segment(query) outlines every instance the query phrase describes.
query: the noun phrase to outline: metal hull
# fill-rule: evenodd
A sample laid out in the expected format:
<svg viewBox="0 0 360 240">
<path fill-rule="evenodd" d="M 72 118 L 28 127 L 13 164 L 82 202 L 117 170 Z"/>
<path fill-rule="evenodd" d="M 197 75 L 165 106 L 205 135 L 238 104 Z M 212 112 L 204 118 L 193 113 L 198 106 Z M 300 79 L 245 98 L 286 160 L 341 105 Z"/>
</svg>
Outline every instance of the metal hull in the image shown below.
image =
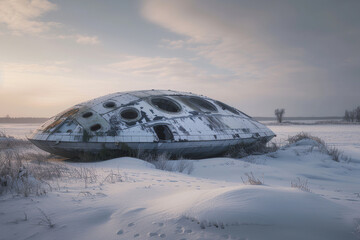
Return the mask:
<svg viewBox="0 0 360 240">
<path fill-rule="evenodd" d="M 252 138 L 247 139 L 229 140 L 219 140 L 188 142 L 172 142 L 150 143 L 125 143 L 132 151 L 133 155 L 139 152 L 153 153 L 158 154 L 167 153 L 175 156 L 179 156 L 197 158 L 211 157 L 218 156 L 227 151 L 230 147 L 241 144 L 242 145 L 250 145 L 260 141 L 265 143 L 271 139 L 265 138 L 258 139 Z M 118 143 L 102 143 L 98 142 L 88 143 L 81 143 L 75 144 L 72 142 L 62 142 L 31 140 L 30 141 L 35 145 L 41 149 L 50 153 L 71 158 L 75 158 L 84 153 L 98 154 L 102 151 L 114 151 L 114 153 L 119 152 L 119 157 L 128 155 L 125 150 L 122 154 L 121 152 L 122 149 Z"/>
<path fill-rule="evenodd" d="M 129 155 L 130 152 L 168 153 L 172 155 L 199 158 L 215 156 L 222 154 L 232 146 L 239 144 L 252 144 L 259 141 L 266 142 L 276 135 L 265 126 L 238 110 L 216 100 L 195 94 L 172 91 L 149 90 L 147 91 L 137 91 L 111 94 L 76 105 L 53 117 L 32 135 L 29 140 L 40 148 L 51 153 L 71 158 L 78 157 L 85 153 L 95 154 L 105 152 L 112 152 L 119 156 Z"/>
</svg>

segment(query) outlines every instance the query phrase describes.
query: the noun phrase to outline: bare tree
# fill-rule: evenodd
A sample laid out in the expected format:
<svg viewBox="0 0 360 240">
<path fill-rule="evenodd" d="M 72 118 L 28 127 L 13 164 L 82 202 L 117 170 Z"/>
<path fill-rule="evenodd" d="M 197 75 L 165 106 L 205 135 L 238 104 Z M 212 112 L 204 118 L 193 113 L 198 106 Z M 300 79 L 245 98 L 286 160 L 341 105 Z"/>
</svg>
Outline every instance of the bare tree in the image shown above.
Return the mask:
<svg viewBox="0 0 360 240">
<path fill-rule="evenodd" d="M 350 115 L 348 110 L 346 110 L 344 116 L 344 120 L 348 122 L 350 122 Z"/>
<path fill-rule="evenodd" d="M 354 113 L 356 121 L 359 122 L 360 122 L 360 106 L 359 106 L 353 111 L 356 113 Z"/>
<path fill-rule="evenodd" d="M 349 111 L 349 117 L 351 122 L 354 122 L 355 120 L 355 111 Z"/>
<path fill-rule="evenodd" d="M 357 107 L 351 111 L 347 110 L 345 111 L 344 120 L 350 122 L 360 122 L 360 106 Z"/>
<path fill-rule="evenodd" d="M 282 122 L 285 111 L 285 109 L 281 108 L 283 109 L 276 109 L 275 111 L 275 115 L 277 119 L 277 120 L 280 124 Z"/>
</svg>

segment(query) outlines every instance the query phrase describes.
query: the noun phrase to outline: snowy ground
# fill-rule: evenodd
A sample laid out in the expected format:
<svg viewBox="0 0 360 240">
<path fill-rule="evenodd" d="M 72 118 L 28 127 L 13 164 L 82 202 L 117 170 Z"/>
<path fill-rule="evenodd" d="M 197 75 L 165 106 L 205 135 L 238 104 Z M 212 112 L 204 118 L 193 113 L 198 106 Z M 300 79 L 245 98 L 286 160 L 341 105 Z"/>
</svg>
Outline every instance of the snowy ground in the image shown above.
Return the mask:
<svg viewBox="0 0 360 240">
<path fill-rule="evenodd" d="M 293 136 L 300 132 L 306 132 L 318 137 L 322 138 L 325 142 L 338 148 L 343 151 L 349 156 L 355 159 L 360 159 L 360 125 L 330 125 L 327 124 L 323 125 L 301 125 L 267 126 L 278 135 L 273 141 L 281 142 L 289 136 Z"/>
<path fill-rule="evenodd" d="M 42 124 L 32 123 L 23 124 L 5 123 L 0 123 L 0 131 L 6 133 L 6 134 L 17 138 L 21 138 L 23 139 L 30 135 L 32 132 L 33 131 L 37 129 Z"/>
<path fill-rule="evenodd" d="M 360 183 L 359 126 L 351 126 L 352 130 L 342 129 L 336 132 L 330 125 L 324 131 L 316 125 L 319 134 L 312 133 L 337 146 L 347 154 L 349 149 L 353 149 L 351 162 L 335 162 L 327 155 L 321 153 L 312 140 L 303 140 L 295 144 L 284 147 L 276 152 L 263 155 L 249 156 L 242 159 L 220 158 L 197 160 L 186 160 L 186 164 L 193 165 L 193 171 L 189 174 L 158 170 L 151 164 L 135 158 L 121 158 L 95 163 L 75 163 L 65 162 L 55 163 L 75 170 L 72 175 L 51 181 L 52 191 L 48 191 L 46 195 L 25 197 L 13 194 L 0 195 L 0 239 L 172 239 L 328 239 L 360 239 Z M 281 139 L 306 129 L 292 129 L 288 126 L 270 126 Z M 245 184 L 251 174 L 264 184 L 260 185 Z"/>
</svg>

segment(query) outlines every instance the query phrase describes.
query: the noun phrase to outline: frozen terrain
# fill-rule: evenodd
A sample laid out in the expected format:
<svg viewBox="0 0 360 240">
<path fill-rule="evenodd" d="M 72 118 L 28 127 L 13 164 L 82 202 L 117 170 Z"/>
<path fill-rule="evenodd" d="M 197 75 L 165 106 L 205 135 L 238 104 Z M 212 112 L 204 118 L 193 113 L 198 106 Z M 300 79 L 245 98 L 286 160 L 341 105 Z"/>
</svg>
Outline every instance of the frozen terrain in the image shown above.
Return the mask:
<svg viewBox="0 0 360 240">
<path fill-rule="evenodd" d="M 94 163 L 52 162 L 56 169 L 67 169 L 64 176 L 46 181 L 44 188 L 47 194 L 39 196 L 32 194 L 28 197 L 13 193 L 0 194 L 0 239 L 172 239 L 299 239 L 360 239 L 360 125 L 347 126 L 320 125 L 322 126 L 274 126 L 270 127 L 278 136 L 276 141 L 280 141 L 299 132 L 305 131 L 322 138 L 328 143 L 337 147 L 347 155 L 351 155 L 351 160 L 336 162 L 328 155 L 323 153 L 315 141 L 307 139 L 289 145 L 285 145 L 276 152 L 260 155 L 253 155 L 242 159 L 220 158 L 164 162 L 176 169 L 181 169 L 180 164 L 184 164 L 186 173 L 172 172 L 155 169 L 153 164 L 134 158 L 120 158 Z M 26 167 L 37 166 L 38 162 L 33 161 Z M 12 135 L 11 128 L 6 133 Z"/>
<path fill-rule="evenodd" d="M 33 123 L 22 124 L 6 123 L 0 123 L 0 131 L 7 134 L 8 135 L 18 138 L 26 138 L 26 136 L 29 136 L 31 132 L 37 129 L 41 124 Z"/>
<path fill-rule="evenodd" d="M 289 136 L 295 135 L 300 132 L 306 132 L 319 137 L 329 144 L 337 147 L 355 160 L 360 160 L 360 125 L 334 125 L 326 124 L 324 125 L 301 125 L 267 126 L 278 135 L 274 140 L 280 142 L 287 138 Z"/>
</svg>

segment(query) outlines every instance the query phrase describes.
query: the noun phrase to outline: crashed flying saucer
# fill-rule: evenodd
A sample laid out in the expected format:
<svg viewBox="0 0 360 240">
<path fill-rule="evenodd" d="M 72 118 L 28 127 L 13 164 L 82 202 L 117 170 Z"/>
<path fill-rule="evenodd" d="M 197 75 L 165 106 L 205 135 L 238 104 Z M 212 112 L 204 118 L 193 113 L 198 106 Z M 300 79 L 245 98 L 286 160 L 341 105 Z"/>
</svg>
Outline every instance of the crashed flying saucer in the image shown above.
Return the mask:
<svg viewBox="0 0 360 240">
<path fill-rule="evenodd" d="M 242 112 L 219 101 L 195 94 L 168 90 L 147 90 L 143 91 L 120 92 L 107 95 L 76 105 L 53 117 L 45 123 L 29 137 L 30 141 L 40 148 L 51 153 L 67 157 L 78 157 L 83 153 L 97 154 L 104 150 L 116 152 L 120 155 L 126 155 L 128 151 L 141 151 L 159 154 L 165 152 L 173 155 L 197 158 L 215 156 L 225 152 L 232 146 L 239 144 L 251 144 L 259 141 L 266 142 L 273 138 L 275 134 L 265 126 Z"/>
</svg>

